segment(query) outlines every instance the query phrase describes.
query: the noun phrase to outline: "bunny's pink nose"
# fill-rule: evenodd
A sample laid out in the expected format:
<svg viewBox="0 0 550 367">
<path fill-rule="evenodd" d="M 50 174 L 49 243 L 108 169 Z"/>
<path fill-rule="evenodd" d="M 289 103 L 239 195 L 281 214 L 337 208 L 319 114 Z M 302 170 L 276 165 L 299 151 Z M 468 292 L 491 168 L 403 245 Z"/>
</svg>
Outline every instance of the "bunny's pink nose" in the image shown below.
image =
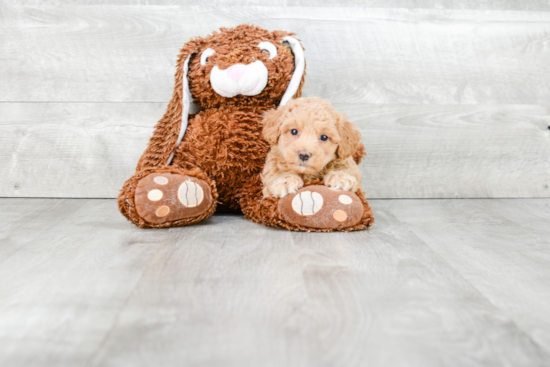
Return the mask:
<svg viewBox="0 0 550 367">
<path fill-rule="evenodd" d="M 231 78 L 236 82 L 245 74 L 246 70 L 246 66 L 242 64 L 235 64 L 227 69 L 227 73 L 229 76 Z"/>
</svg>

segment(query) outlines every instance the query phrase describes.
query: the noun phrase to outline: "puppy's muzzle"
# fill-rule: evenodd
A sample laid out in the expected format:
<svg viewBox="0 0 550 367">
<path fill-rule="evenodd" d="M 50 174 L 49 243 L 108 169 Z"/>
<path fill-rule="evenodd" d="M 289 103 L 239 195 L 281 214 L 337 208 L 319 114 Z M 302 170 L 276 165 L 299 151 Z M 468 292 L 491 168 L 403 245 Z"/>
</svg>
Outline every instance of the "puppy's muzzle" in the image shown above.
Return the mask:
<svg viewBox="0 0 550 367">
<path fill-rule="evenodd" d="M 298 152 L 298 156 L 300 160 L 305 162 L 306 161 L 310 159 L 312 155 L 311 153 L 303 150 Z"/>
</svg>

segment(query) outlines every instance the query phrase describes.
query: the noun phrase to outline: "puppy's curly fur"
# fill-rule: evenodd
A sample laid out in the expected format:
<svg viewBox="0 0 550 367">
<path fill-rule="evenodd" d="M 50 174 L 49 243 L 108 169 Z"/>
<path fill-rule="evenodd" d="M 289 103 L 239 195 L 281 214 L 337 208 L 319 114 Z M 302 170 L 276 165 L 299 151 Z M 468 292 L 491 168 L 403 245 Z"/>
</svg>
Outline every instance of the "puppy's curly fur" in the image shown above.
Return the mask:
<svg viewBox="0 0 550 367">
<path fill-rule="evenodd" d="M 303 187 L 304 181 L 323 180 L 325 185 L 336 189 L 356 192 L 361 186 L 361 173 L 352 156 L 360 149 L 359 156 L 364 154 L 362 144 L 360 145 L 361 134 L 347 119 L 344 114 L 337 111 L 328 101 L 316 97 L 292 99 L 287 105 L 265 113 L 263 123 L 263 136 L 271 146 L 262 175 L 264 197 L 272 196 L 280 198 Z"/>
</svg>

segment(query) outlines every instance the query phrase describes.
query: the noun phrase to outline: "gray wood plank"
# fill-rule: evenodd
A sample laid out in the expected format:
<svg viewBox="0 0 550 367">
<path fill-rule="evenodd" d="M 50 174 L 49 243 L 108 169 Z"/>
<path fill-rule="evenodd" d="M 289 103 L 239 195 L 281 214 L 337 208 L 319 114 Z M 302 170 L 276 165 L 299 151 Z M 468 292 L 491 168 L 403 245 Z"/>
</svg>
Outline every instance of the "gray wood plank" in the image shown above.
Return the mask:
<svg viewBox="0 0 550 367">
<path fill-rule="evenodd" d="M 173 235 L 178 237 L 178 244 L 159 251 L 144 274 L 133 295 L 117 319 L 112 331 L 93 360 L 92 366 L 147 366 L 153 364 L 169 366 L 182 364 L 200 366 L 289 366 L 292 358 L 288 338 L 295 330 L 285 328 L 286 319 L 293 316 L 306 297 L 302 276 L 297 264 L 290 232 L 269 229 L 247 221 L 242 216 L 216 216 L 206 225 L 171 231 Z"/>
<path fill-rule="evenodd" d="M 0 201 L 2 210 L 0 210 L 0 265 L 5 262 L 14 254 L 26 245 L 40 238 L 46 233 L 52 230 L 55 225 L 56 229 L 63 228 L 66 220 L 71 218 L 75 213 L 84 206 L 85 201 L 79 200 L 66 200 L 62 199 L 58 200 L 44 199 L 10 199 L 2 198 Z"/>
<path fill-rule="evenodd" d="M 387 201 L 387 208 L 405 223 L 412 232 L 427 244 L 481 292 L 489 301 L 508 315 L 518 327 L 526 331 L 541 346 L 550 352 L 550 321 L 548 317 L 550 306 L 550 228 L 547 223 L 550 218 L 550 200 L 435 200 Z"/>
<path fill-rule="evenodd" d="M 34 212 L 43 208 L 46 208 L 51 202 L 47 199 L 12 199 L 2 198 L 2 210 L 0 212 L 0 222 L 2 225 L 0 228 L 0 235 L 4 236 L 9 233 L 8 228 L 16 223 L 26 216 L 30 215 Z M 27 205 L 20 205 L 26 202 L 30 203 Z"/>
<path fill-rule="evenodd" d="M 548 142 L 550 135 L 550 108 L 541 106 L 403 106 L 337 105 L 356 123 L 362 133 L 367 153 L 366 161 L 362 164 L 364 188 L 371 198 L 487 198 L 510 197 L 550 197 L 550 146 Z"/>
<path fill-rule="evenodd" d="M 55 5 L 59 6 L 76 5 L 138 5 L 142 6 L 147 5 L 152 6 L 165 5 L 195 6 L 199 5 L 220 6 L 279 6 L 324 7 L 351 7 L 374 8 L 402 8 L 469 9 L 492 10 L 515 10 L 546 11 L 550 10 L 550 4 L 548 0 L 524 0 L 520 1 L 514 0 L 340 0 L 336 2 L 329 0 L 207 0 L 90 0 L 2 0 L 3 4 L 34 6 Z"/>
<path fill-rule="evenodd" d="M 501 106 L 473 105 L 454 106 L 335 104 L 336 108 L 344 112 L 360 128 L 368 156 L 362 165 L 364 188 L 370 198 L 550 197 L 550 149 L 549 140 L 550 110 L 547 106 Z M 124 181 L 132 174 L 152 132 L 153 126 L 165 111 L 165 103 L 0 103 L 0 196 L 15 197 L 116 197 Z"/>
<path fill-rule="evenodd" d="M 248 22 L 270 29 L 287 29 L 297 32 L 305 47 L 308 64 L 308 75 L 304 95 L 325 97 L 339 103 L 476 104 L 544 104 L 550 99 L 550 70 L 547 66 L 550 48 L 545 47 L 550 30 L 550 13 L 543 11 L 531 11 L 447 9 L 390 9 L 350 7 L 293 7 L 235 6 L 224 7 L 198 6 L 36 6 L 4 5 L 0 11 L 0 80 L 1 101 L 167 102 L 172 94 L 175 59 L 179 48 L 192 37 L 208 34 L 222 26 L 232 26 Z"/>
<path fill-rule="evenodd" d="M 0 109 L 3 118 L 0 124 L 0 166 L 2 189 L 0 196 L 83 197 L 116 197 L 125 180 L 134 172 L 137 161 L 146 147 L 154 125 L 162 116 L 166 107 L 165 104 L 98 104 L 76 103 L 10 104 L 2 103 Z"/>
<path fill-rule="evenodd" d="M 139 231 L 118 214 L 115 200 L 50 200 L 52 207 L 57 203 L 58 210 L 63 207 L 72 214 L 69 219 L 46 213 L 37 221 L 42 225 L 13 230 L 10 236 L 17 237 L 23 235 L 28 242 L 19 246 L 19 250 L 0 263 L 0 366 L 85 366 L 106 336 L 156 250 L 170 241 L 165 232 Z M 73 210 L 73 202 L 80 206 L 78 211 Z M 20 200 L 22 208 L 28 204 Z"/>
<path fill-rule="evenodd" d="M 395 204 L 415 210 L 417 201 L 373 201 L 378 223 L 370 231 L 334 234 L 309 234 L 270 229 L 247 221 L 240 216 L 216 216 L 198 225 L 164 230 L 143 230 L 134 227 L 117 213 L 115 200 L 19 200 L 21 211 L 30 212 L 35 205 L 47 202 L 66 208 L 77 201 L 84 204 L 71 217 L 61 220 L 47 213 L 49 231 L 38 240 L 32 240 L 0 266 L 0 364 L 13 367 L 43 365 L 68 366 L 145 366 L 156 365 L 235 366 L 251 365 L 272 366 L 503 366 L 542 366 L 550 362 L 550 355 L 502 309 L 487 299 L 476 283 L 448 263 L 411 231 L 424 222 L 422 215 L 393 215 Z M 423 213 L 441 209 L 441 200 L 424 201 Z M 450 225 L 448 215 L 433 218 L 440 226 Z M 525 301 L 520 306 L 527 315 L 536 307 Z M 537 248 L 525 247 L 525 251 L 536 257 Z M 460 200 L 474 206 L 481 200 Z M 0 206 L 3 202 L 16 203 L 17 199 L 0 199 Z M 480 251 L 478 255 L 481 261 L 486 254 Z"/>
<path fill-rule="evenodd" d="M 427 366 L 530 365 L 539 355 L 541 364 L 547 363 L 549 355 L 541 350 L 540 346 L 529 341 L 530 334 L 519 328 L 502 312 L 451 266 L 410 231 L 419 212 L 411 219 L 412 226 L 405 226 L 401 221 L 401 216 L 394 216 L 387 208 L 392 201 L 374 200 L 372 204 L 377 217 L 377 223 L 371 230 L 349 234 L 316 235 L 301 233 L 293 233 L 309 296 L 296 319 L 304 317 L 300 325 L 302 337 L 314 339 L 317 347 L 311 353 L 320 359 L 311 365 L 326 366 L 363 366 L 367 365 L 404 366 Z M 407 201 L 397 201 L 407 208 L 415 208 Z M 342 354 L 339 348 L 344 343 L 348 353 Z M 443 219 L 434 225 L 446 224 Z M 524 311 L 532 309 L 525 303 Z M 430 207 L 431 200 L 426 200 L 426 206 Z"/>
</svg>

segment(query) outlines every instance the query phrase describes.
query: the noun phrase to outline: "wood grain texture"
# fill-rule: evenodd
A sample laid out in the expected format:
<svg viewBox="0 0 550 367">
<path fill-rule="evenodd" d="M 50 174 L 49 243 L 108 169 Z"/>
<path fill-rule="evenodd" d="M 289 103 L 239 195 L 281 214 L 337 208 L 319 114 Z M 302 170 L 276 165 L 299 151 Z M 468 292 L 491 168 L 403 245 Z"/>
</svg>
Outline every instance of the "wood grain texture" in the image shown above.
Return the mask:
<svg viewBox="0 0 550 367">
<path fill-rule="evenodd" d="M 550 131 L 550 108 L 542 106 L 438 106 L 335 104 L 337 109 L 346 113 L 349 118 L 361 131 L 368 156 L 361 167 L 363 174 L 363 187 L 369 198 L 542 197 L 550 196 Z M 166 106 L 162 103 L 0 103 L 0 196 L 15 197 L 116 197 L 124 181 L 132 174 L 152 132 L 153 126 L 162 115 Z"/>
<path fill-rule="evenodd" d="M 387 208 L 410 227 L 413 233 L 423 241 L 454 268 L 494 305 L 506 312 L 517 326 L 529 333 L 538 344 L 550 351 L 550 325 L 548 314 L 550 303 L 550 274 L 547 269 L 550 259 L 550 232 L 548 225 L 550 218 L 550 199 L 546 200 L 487 200 L 395 201 L 387 201 Z M 527 304 L 530 311 L 524 310 Z"/>
<path fill-rule="evenodd" d="M 0 366 L 34 366 L 38 365 L 83 366 L 87 364 L 90 354 L 94 352 L 112 326 L 114 320 L 141 276 L 141 271 L 149 261 L 157 243 L 161 243 L 160 233 L 146 232 L 131 234 L 132 229 L 120 224 L 124 224 L 113 201 L 82 200 L 49 200 L 49 205 L 57 207 L 56 213 L 48 213 L 40 217 L 42 225 L 14 227 L 7 236 L 18 239 L 22 235 L 27 238 L 12 255 L 0 263 L 0 275 L 3 280 L 0 290 Z M 13 206 L 19 204 L 19 212 L 32 205 L 32 201 L 7 201 Z"/>
<path fill-rule="evenodd" d="M 17 210 L 9 228 L 0 227 L 3 238 L 27 237 L 17 243 L 17 250 L 0 262 L 0 365 L 14 367 L 43 365 L 62 366 L 149 366 L 153 365 L 236 366 L 421 366 L 546 366 L 550 361 L 548 334 L 550 323 L 542 314 L 550 305 L 547 267 L 542 266 L 548 254 L 549 243 L 535 241 L 550 237 L 549 228 L 535 225 L 548 220 L 548 200 L 476 200 L 372 201 L 378 220 L 372 230 L 352 233 L 310 234 L 271 229 L 250 222 L 239 216 L 217 215 L 196 226 L 163 230 L 136 229 L 118 213 L 115 200 L 87 199 L 0 199 L 0 206 Z M 460 245 L 453 253 L 440 250 L 453 228 L 462 232 Z M 514 234 L 515 226 L 533 229 Z M 504 219 L 511 213 L 520 212 L 512 220 Z M 494 265 L 501 263 L 500 270 L 493 275 Z"/>
<path fill-rule="evenodd" d="M 221 5 L 230 6 L 297 6 L 320 7 L 341 7 L 354 6 L 368 8 L 424 8 L 447 9 L 469 9 L 492 10 L 519 10 L 546 11 L 550 10 L 550 2 L 546 0 L 524 0 L 520 1 L 514 0 L 342 0 L 336 1 L 324 0 L 203 0 L 1 0 L 3 4 L 32 6 L 55 5 L 139 5 L 143 6 L 170 5 L 191 6 L 204 5 L 217 6 Z"/>
<path fill-rule="evenodd" d="M 248 22 L 270 29 L 288 29 L 296 32 L 306 48 L 308 75 L 304 90 L 305 96 L 319 96 L 340 103 L 473 104 L 545 104 L 550 98 L 550 68 L 546 65 L 549 58 L 550 13 L 545 11 L 505 10 L 371 8 L 365 7 L 201 6 L 71 6 L 39 5 L 35 6 L 3 5 L 0 10 L 0 87 L 1 101 L 87 102 L 167 102 L 172 94 L 174 66 L 179 48 L 192 37 L 208 34 L 222 26 L 232 26 Z"/>
<path fill-rule="evenodd" d="M 312 365 L 331 366 L 358 366 L 383 365 L 387 366 L 500 365 L 529 363 L 530 358 L 540 353 L 542 360 L 547 360 L 548 354 L 539 350 L 541 344 L 518 360 L 518 351 L 500 349 L 478 353 L 470 350 L 488 347 L 494 341 L 501 346 L 508 345 L 512 347 L 523 343 L 523 330 L 503 319 L 503 314 L 476 289 L 476 283 L 470 284 L 434 251 L 427 249 L 424 243 L 411 232 L 411 228 L 403 223 L 400 216 L 395 216 L 386 209 L 387 201 L 373 201 L 377 222 L 372 231 L 358 232 L 351 236 L 337 234 L 312 238 L 311 234 L 299 233 L 293 234 L 309 297 L 299 316 L 309 317 L 311 321 L 300 324 L 302 332 L 316 341 L 318 350 L 323 350 L 324 354 L 311 353 L 318 358 Z M 340 343 L 345 343 L 349 352 L 344 355 L 339 353 Z M 413 208 L 414 204 L 407 206 L 408 201 L 401 201 L 404 207 Z M 514 331 L 511 340 L 502 335 L 512 336 L 505 329 Z M 549 330 L 549 323 L 545 322 L 541 329 Z M 542 287 L 546 285 L 542 280 L 535 284 Z M 415 212 L 414 216 L 422 216 L 423 212 Z M 409 220 L 411 227 L 415 226 L 414 220 Z M 443 226 L 442 220 L 433 224 Z M 541 301 L 550 306 L 550 300 Z M 426 200 L 428 208 L 432 200 Z"/>
<path fill-rule="evenodd" d="M 84 205 L 85 201 L 60 199 L 54 201 L 47 199 L 23 199 L 21 200 L 1 200 L 0 221 L 0 265 L 7 260 L 14 254 L 33 241 L 39 239 L 46 233 L 52 229 L 52 218 L 56 218 L 56 220 L 62 222 L 67 219 L 69 219 Z"/>
<path fill-rule="evenodd" d="M 550 197 L 550 109 L 542 106 L 397 106 L 337 105 L 360 128 L 368 155 L 362 166 L 364 187 L 369 197 L 382 198 L 460 198 L 515 197 Z"/>
<path fill-rule="evenodd" d="M 146 147 L 156 122 L 161 118 L 166 107 L 164 104 L 127 104 L 45 103 L 41 104 L 29 103 L 4 104 L 0 104 L 0 113 L 3 117 L 1 122 L 0 177 L 2 189 L 0 196 L 47 197 L 116 197 L 123 183 L 134 171 L 139 158 Z"/>
</svg>

